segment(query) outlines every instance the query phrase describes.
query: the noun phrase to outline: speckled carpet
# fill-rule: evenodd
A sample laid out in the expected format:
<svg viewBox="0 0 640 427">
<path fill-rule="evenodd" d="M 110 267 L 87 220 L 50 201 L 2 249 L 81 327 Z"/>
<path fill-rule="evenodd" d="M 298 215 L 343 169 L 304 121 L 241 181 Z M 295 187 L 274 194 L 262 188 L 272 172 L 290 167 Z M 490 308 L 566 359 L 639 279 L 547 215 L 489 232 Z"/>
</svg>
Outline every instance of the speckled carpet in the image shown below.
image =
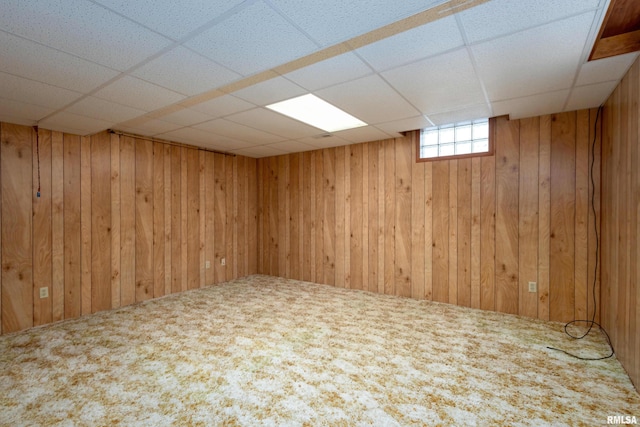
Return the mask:
<svg viewBox="0 0 640 427">
<path fill-rule="evenodd" d="M 220 285 L 174 295 L 115 310 L 0 337 L 0 425 L 145 425 L 154 426 L 183 425 L 374 425 L 385 426 L 410 425 L 607 425 L 607 416 L 624 415 L 640 417 L 640 397 L 616 359 L 585 363 L 547 349 L 548 344 L 588 355 L 606 354 L 608 349 L 599 333 L 579 342 L 571 342 L 562 332 L 563 325 L 446 305 L 263 276 L 252 276 Z"/>
</svg>

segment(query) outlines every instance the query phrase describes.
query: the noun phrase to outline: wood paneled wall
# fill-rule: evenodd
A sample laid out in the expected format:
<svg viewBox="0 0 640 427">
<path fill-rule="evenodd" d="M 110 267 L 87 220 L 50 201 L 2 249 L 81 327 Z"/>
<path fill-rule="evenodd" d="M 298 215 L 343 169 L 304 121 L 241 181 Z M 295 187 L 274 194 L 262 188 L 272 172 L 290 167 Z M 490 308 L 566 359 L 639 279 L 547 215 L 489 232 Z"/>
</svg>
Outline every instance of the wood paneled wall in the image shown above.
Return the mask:
<svg viewBox="0 0 640 427">
<path fill-rule="evenodd" d="M 38 134 L 30 127 L 0 123 L 1 259 L 0 322 L 4 333 L 126 305 L 251 274 L 257 273 L 257 191 L 256 160 L 240 156 L 235 157 L 107 133 L 84 137 L 40 129 Z M 39 298 L 40 287 L 48 287 L 49 298 Z M 226 266 L 220 265 L 221 258 L 226 258 Z M 40 181 L 40 198 L 36 195 Z"/>
<path fill-rule="evenodd" d="M 416 133 L 396 139 L 258 159 L 259 186 L 258 269 L 261 273 L 377 292 L 431 300 L 558 321 L 589 318 L 595 309 L 591 294 L 594 278 L 596 239 L 590 207 L 591 182 L 588 175 L 592 140 L 596 140 L 595 179 L 596 209 L 599 216 L 600 133 L 595 125 L 596 109 L 517 120 L 496 119 L 492 138 L 496 145 L 494 156 L 415 163 Z M 530 280 L 538 283 L 538 293 L 527 291 Z M 599 296 L 599 277 L 595 292 Z"/>
<path fill-rule="evenodd" d="M 640 178 L 640 107 L 640 62 L 636 61 L 605 104 L 603 110 L 602 187 L 602 301 L 602 323 L 610 335 L 617 357 L 625 368 L 636 387 L 640 391 L 640 286 L 638 282 L 640 278 Z"/>
</svg>

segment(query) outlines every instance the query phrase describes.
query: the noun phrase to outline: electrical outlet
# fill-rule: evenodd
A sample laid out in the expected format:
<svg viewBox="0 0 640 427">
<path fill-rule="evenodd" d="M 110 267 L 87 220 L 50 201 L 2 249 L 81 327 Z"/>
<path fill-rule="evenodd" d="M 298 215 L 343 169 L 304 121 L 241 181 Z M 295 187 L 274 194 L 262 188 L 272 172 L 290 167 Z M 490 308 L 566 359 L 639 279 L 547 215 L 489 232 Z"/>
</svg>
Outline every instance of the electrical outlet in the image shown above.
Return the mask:
<svg viewBox="0 0 640 427">
<path fill-rule="evenodd" d="M 208 259 L 205 263 L 205 265 L 206 269 L 210 269 L 211 265 L 210 261 Z"/>
<path fill-rule="evenodd" d="M 529 282 L 528 284 L 529 292 L 537 292 L 537 283 L 535 282 Z"/>
<path fill-rule="evenodd" d="M 39 290 L 39 294 L 41 299 L 48 298 L 49 294 L 48 293 L 48 287 L 41 287 Z"/>
<path fill-rule="evenodd" d="M 221 258 L 220 262 L 222 266 L 225 266 L 226 264 L 226 258 Z"/>
</svg>

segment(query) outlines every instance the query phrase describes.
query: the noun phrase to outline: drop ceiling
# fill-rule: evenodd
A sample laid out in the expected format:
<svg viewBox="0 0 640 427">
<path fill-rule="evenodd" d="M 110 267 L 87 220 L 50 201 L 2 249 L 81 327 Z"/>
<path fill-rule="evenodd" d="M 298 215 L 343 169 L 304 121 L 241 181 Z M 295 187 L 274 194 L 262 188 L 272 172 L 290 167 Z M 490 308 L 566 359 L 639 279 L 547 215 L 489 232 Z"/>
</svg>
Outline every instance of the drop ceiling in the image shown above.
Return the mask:
<svg viewBox="0 0 640 427">
<path fill-rule="evenodd" d="M 601 106 L 638 55 L 633 53 L 587 62 L 608 6 L 608 0 L 371 0 L 365 1 L 319 0 L 4 0 L 0 17 L 0 120 L 85 135 L 109 129 L 254 157 L 268 156 L 395 137 L 406 130 L 458 121 L 505 114 L 517 118 Z M 369 126 L 330 134 L 266 109 L 266 105 L 310 92 L 366 122 Z"/>
</svg>

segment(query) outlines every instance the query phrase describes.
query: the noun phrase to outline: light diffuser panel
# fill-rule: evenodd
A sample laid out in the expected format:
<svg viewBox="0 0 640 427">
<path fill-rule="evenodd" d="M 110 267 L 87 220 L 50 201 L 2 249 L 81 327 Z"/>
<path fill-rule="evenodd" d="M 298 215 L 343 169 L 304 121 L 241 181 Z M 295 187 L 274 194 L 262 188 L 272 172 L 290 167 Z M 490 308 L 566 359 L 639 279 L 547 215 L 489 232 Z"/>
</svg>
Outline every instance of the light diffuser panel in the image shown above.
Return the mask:
<svg viewBox="0 0 640 427">
<path fill-rule="evenodd" d="M 328 132 L 333 132 L 366 126 L 367 124 L 312 94 L 308 94 L 266 106 L 267 108 L 310 125 Z"/>
</svg>

